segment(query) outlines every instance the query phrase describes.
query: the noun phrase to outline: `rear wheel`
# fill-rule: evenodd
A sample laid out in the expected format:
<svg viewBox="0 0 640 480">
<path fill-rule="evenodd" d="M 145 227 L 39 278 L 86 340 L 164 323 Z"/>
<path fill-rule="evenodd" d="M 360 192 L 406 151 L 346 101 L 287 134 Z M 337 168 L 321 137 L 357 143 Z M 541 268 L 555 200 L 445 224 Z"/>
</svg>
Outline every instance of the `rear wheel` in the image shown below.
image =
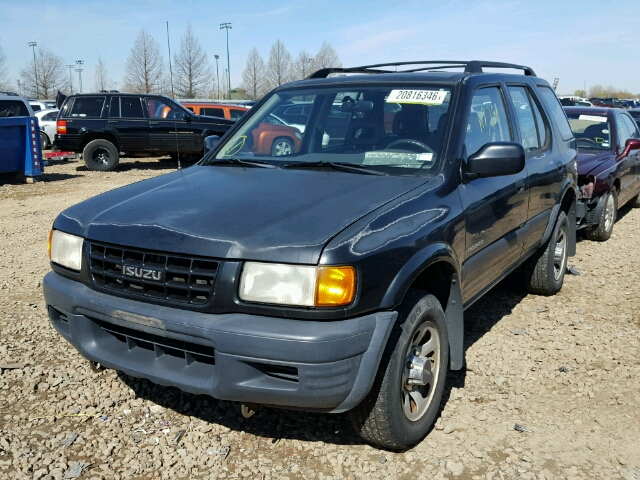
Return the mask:
<svg viewBox="0 0 640 480">
<path fill-rule="evenodd" d="M 83 156 L 85 164 L 89 170 L 98 171 L 111 171 L 115 169 L 119 162 L 119 152 L 116 146 L 108 140 L 98 139 L 90 142 L 86 145 L 83 151 Z"/>
<path fill-rule="evenodd" d="M 569 222 L 565 212 L 561 211 L 558 216 L 554 229 L 549 240 L 525 265 L 525 269 L 529 292 L 541 295 L 555 295 L 562 287 L 565 274 L 568 256 Z"/>
<path fill-rule="evenodd" d="M 363 439 L 384 448 L 396 450 L 405 450 L 420 442 L 426 435 L 434 423 L 439 407 L 444 388 L 449 359 L 448 335 L 444 313 L 438 299 L 419 290 L 412 290 L 407 295 L 400 310 L 400 316 L 389 339 L 371 391 L 359 405 L 349 412 L 350 422 Z"/>
<path fill-rule="evenodd" d="M 605 194 L 604 205 L 598 224 L 585 228 L 585 236 L 590 240 L 603 242 L 610 238 L 617 215 L 617 192 L 614 187 L 611 191 Z"/>
<path fill-rule="evenodd" d="M 40 130 L 41 149 L 44 150 L 49 149 L 51 145 L 51 143 L 48 136 L 45 132 L 41 131 Z"/>
<path fill-rule="evenodd" d="M 294 151 L 294 145 L 292 140 L 286 137 L 282 137 L 275 140 L 272 145 L 271 152 L 271 156 L 282 156 L 291 155 Z"/>
</svg>

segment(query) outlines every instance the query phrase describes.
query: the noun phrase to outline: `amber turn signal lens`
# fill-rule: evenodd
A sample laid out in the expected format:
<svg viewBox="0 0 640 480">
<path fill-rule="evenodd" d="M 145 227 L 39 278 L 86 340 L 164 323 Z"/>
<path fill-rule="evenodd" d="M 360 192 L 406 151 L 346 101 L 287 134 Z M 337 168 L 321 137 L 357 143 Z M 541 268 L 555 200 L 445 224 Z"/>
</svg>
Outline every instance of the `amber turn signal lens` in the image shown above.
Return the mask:
<svg viewBox="0 0 640 480">
<path fill-rule="evenodd" d="M 49 234 L 48 238 L 48 242 L 47 246 L 48 256 L 51 261 L 51 250 L 53 233 L 53 229 L 52 229 Z"/>
<path fill-rule="evenodd" d="M 348 266 L 342 267 L 321 267 L 317 269 L 315 303 L 316 306 L 339 306 L 346 305 L 352 302 L 355 294 L 355 268 Z"/>
</svg>

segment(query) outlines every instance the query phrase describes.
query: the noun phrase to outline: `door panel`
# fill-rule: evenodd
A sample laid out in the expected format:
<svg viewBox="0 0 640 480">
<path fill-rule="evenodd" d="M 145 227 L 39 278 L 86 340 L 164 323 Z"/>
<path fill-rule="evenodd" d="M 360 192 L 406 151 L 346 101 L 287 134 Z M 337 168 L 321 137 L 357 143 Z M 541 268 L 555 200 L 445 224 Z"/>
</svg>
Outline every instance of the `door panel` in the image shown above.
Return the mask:
<svg viewBox="0 0 640 480">
<path fill-rule="evenodd" d="M 466 249 L 463 284 L 463 298 L 466 302 L 502 275 L 506 269 L 520 258 L 522 247 L 522 237 L 515 232 L 526 223 L 528 204 L 527 173 L 526 169 L 517 174 L 486 178 L 477 178 L 460 186 L 460 194 L 465 214 L 466 236 Z M 514 137 L 501 90 L 497 87 L 477 89 L 473 97 L 465 140 L 465 157 L 474 153 L 485 144 L 498 141 L 513 141 Z"/>
<path fill-rule="evenodd" d="M 147 151 L 149 147 L 149 121 L 144 117 L 141 99 L 140 97 L 119 96 L 115 96 L 111 98 L 107 123 L 107 130 L 113 133 L 120 142 L 120 150 L 126 152 L 136 152 Z"/>
<path fill-rule="evenodd" d="M 618 204 L 621 205 L 625 203 L 633 197 L 635 192 L 634 184 L 635 182 L 636 152 L 631 151 L 629 155 L 619 160 L 618 159 L 619 176 L 621 188 L 619 193 Z M 623 114 L 618 113 L 615 117 L 616 121 L 617 142 L 618 154 L 624 151 L 627 139 L 632 138 L 633 133 L 625 122 Z"/>
<path fill-rule="evenodd" d="M 169 100 L 162 97 L 145 97 L 146 111 L 149 117 L 149 146 L 151 150 L 156 151 L 173 153 L 179 151 L 182 153 L 194 153 L 202 149 L 199 133 L 192 128 L 192 123 L 183 119 L 181 115 L 183 111 Z"/>
</svg>

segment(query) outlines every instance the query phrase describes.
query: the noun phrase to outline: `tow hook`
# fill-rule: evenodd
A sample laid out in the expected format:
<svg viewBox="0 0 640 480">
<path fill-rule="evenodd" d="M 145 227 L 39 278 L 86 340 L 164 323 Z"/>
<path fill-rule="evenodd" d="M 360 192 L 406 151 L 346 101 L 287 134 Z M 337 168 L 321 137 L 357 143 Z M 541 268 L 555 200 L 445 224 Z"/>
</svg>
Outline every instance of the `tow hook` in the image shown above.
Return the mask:
<svg viewBox="0 0 640 480">
<path fill-rule="evenodd" d="M 262 408 L 262 406 L 258 404 L 254 403 L 246 403 L 241 404 L 241 414 L 244 418 L 248 418 L 247 419 L 251 417 L 258 411 Z"/>
</svg>

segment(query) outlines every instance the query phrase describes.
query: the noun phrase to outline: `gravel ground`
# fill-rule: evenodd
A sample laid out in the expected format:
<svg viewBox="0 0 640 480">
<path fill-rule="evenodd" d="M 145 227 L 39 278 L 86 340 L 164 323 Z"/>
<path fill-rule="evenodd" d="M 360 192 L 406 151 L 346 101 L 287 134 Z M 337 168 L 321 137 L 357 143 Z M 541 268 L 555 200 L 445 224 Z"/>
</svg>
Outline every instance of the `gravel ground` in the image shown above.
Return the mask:
<svg viewBox="0 0 640 480">
<path fill-rule="evenodd" d="M 514 274 L 466 312 L 466 370 L 449 375 L 442 411 L 434 429 L 419 446 L 405 453 L 389 453 L 363 444 L 350 428 L 344 415 L 320 415 L 265 408 L 248 420 L 241 418 L 238 404 L 188 394 L 108 370 L 96 371 L 49 326 L 40 282 L 47 271 L 46 238 L 55 216 L 63 209 L 95 194 L 172 170 L 171 161 L 124 160 L 116 173 L 88 172 L 79 161 L 48 166 L 42 181 L 29 186 L 12 177 L 0 176 L 0 310 L 0 479 L 90 478 L 95 479 L 209 478 L 292 479 L 422 479 L 433 478 L 487 479 L 640 479 L 640 304 L 635 287 L 640 283 L 639 240 L 640 210 L 622 209 L 611 240 L 602 244 L 580 240 L 577 256 L 569 261 L 582 275 L 566 277 L 563 290 L 555 297 L 528 296 Z"/>
</svg>

